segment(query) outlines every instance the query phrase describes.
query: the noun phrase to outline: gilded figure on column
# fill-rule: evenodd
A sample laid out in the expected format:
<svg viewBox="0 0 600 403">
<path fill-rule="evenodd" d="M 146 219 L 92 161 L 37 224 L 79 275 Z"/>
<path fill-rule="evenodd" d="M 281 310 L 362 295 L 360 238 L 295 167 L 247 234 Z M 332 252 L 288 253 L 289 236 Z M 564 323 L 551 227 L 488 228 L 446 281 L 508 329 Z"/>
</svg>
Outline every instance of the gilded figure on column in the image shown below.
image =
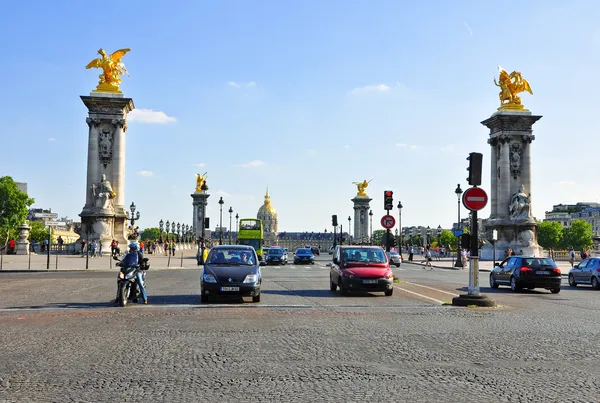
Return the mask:
<svg viewBox="0 0 600 403">
<path fill-rule="evenodd" d="M 368 197 L 365 191 L 369 184 L 372 180 L 369 181 L 365 180 L 361 182 L 353 182 L 353 184 L 357 185 L 357 194 L 356 196 L 364 197 Z"/>
<path fill-rule="evenodd" d="M 86 66 L 86 69 L 94 68 L 98 68 L 102 69 L 102 73 L 99 76 L 100 80 L 98 85 L 93 92 L 98 92 L 121 93 L 120 88 L 121 76 L 125 74 L 129 75 L 124 63 L 121 62 L 122 57 L 131 50 L 128 48 L 120 49 L 112 53 L 110 56 L 101 48 L 96 52 L 102 56 L 93 60 Z"/>
<path fill-rule="evenodd" d="M 495 85 L 501 88 L 499 95 L 501 106 L 497 109 L 500 110 L 527 111 L 522 104 L 521 98 L 517 94 L 524 92 L 528 92 L 533 95 L 529 82 L 523 78 L 522 73 L 515 71 L 509 74 L 506 70 L 499 66 L 498 65 L 499 73 L 499 78 L 497 82 L 495 77 L 494 80 Z"/>
<path fill-rule="evenodd" d="M 196 188 L 196 192 L 200 192 L 202 191 L 202 187 L 205 183 L 206 181 L 207 173 L 206 171 L 203 175 L 197 174 L 196 177 L 197 181 Z"/>
</svg>

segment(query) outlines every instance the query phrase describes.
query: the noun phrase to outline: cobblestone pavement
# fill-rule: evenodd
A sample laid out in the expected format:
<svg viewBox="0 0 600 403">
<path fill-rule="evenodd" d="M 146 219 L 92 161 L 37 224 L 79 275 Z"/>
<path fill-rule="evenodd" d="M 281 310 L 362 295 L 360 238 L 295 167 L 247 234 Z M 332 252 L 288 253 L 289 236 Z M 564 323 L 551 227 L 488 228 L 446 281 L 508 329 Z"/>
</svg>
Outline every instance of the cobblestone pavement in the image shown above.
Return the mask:
<svg viewBox="0 0 600 403">
<path fill-rule="evenodd" d="M 113 308 L 108 304 L 115 291 L 115 272 L 0 273 L 0 402 L 76 402 L 153 401 L 176 402 L 252 401 L 353 402 L 377 401 L 438 402 L 597 402 L 600 381 L 595 372 L 600 357 L 597 336 L 600 332 L 600 292 L 586 287 L 564 288 L 557 296 L 541 290 L 516 294 L 507 289 L 492 290 L 481 288 L 502 306 L 495 309 L 456 308 L 440 304 L 462 291 L 467 281 L 467 272 L 447 270 L 426 271 L 416 265 L 405 264 L 394 272 L 402 279 L 391 298 L 376 294 L 360 294 L 343 297 L 328 290 L 328 270 L 323 259 L 314 266 L 264 267 L 263 298 L 259 305 L 234 299 L 203 305 L 198 305 L 198 282 L 200 270 L 159 270 L 148 272 L 150 304 Z"/>
</svg>

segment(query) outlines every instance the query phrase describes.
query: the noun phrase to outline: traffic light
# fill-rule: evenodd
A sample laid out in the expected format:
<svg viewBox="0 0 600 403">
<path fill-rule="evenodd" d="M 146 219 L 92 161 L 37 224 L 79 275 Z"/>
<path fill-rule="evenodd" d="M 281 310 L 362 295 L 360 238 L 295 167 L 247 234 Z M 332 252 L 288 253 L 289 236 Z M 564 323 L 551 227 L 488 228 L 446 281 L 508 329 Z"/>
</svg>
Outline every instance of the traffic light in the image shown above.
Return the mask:
<svg viewBox="0 0 600 403">
<path fill-rule="evenodd" d="M 206 217 L 204 221 L 204 228 L 206 229 L 210 228 L 209 219 L 209 217 Z"/>
<path fill-rule="evenodd" d="M 393 191 L 389 190 L 385 190 L 384 193 L 384 209 L 387 210 L 393 210 Z"/>
<path fill-rule="evenodd" d="M 338 225 L 337 216 L 338 215 L 332 215 L 332 226 L 336 227 Z"/>
<path fill-rule="evenodd" d="M 470 238 L 470 234 L 466 233 L 465 233 L 460 236 L 461 242 L 461 248 L 469 250 L 471 246 L 470 243 L 471 239 Z"/>
<path fill-rule="evenodd" d="M 467 168 L 469 175 L 467 179 L 469 184 L 472 186 L 477 186 L 481 185 L 482 167 L 482 161 L 483 155 L 480 153 L 476 153 L 474 152 L 469 154 L 469 157 L 466 158 L 469 162 L 469 168 Z"/>
</svg>

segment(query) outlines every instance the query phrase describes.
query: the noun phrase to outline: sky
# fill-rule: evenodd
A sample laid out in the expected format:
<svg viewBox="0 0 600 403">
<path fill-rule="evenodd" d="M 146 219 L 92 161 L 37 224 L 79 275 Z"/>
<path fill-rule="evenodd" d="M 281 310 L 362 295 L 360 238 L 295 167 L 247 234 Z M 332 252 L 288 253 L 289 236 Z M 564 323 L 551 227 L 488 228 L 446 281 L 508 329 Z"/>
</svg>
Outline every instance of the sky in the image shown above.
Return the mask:
<svg viewBox="0 0 600 403">
<path fill-rule="evenodd" d="M 337 214 L 342 225 L 353 212 L 354 181 L 372 180 L 367 190 L 374 215 L 373 230 L 378 229 L 383 209 L 383 190 L 393 189 L 395 203 L 402 201 L 402 226 L 451 227 L 457 216 L 456 184 L 466 189 L 468 152 L 484 153 L 484 189 L 489 190 L 490 165 L 489 130 L 480 123 L 498 108 L 497 66 L 522 72 L 534 94 L 521 94 L 525 107 L 544 117 L 535 124 L 532 148 L 532 213 L 539 219 L 556 204 L 600 200 L 600 189 L 595 181 L 599 143 L 597 113 L 600 82 L 597 78 L 600 55 L 600 3 L 593 1 L 382 1 L 333 0 L 273 1 L 130 1 L 111 4 L 107 9 L 95 2 L 55 1 L 3 2 L 4 19 L 0 27 L 2 94 L 0 101 L 0 173 L 26 183 L 37 208 L 49 208 L 63 216 L 77 218 L 85 202 L 88 127 L 86 123 L 87 109 L 78 97 L 96 88 L 99 71 L 85 69 L 100 47 L 110 52 L 124 47 L 132 50 L 122 59 L 131 75 L 123 77 L 122 92 L 133 99 L 136 109 L 128 115 L 125 201 L 137 204 L 141 228 L 156 226 L 160 219 L 192 224 L 192 197 L 196 173 L 208 172 L 209 199 L 208 214 L 213 228 L 219 221 L 219 197 L 223 198 L 223 224 L 227 227 L 229 206 L 241 217 L 256 217 L 267 187 L 279 216 L 279 231 L 331 231 L 331 214 Z M 489 205 L 479 216 L 489 217 Z"/>
</svg>

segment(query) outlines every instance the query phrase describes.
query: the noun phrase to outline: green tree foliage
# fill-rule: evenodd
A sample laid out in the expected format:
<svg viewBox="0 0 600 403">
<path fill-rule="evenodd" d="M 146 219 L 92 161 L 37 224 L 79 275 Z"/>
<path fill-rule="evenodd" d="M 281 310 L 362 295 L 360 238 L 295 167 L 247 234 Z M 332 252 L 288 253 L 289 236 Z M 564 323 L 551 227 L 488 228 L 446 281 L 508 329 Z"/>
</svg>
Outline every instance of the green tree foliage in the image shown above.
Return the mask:
<svg viewBox="0 0 600 403">
<path fill-rule="evenodd" d="M 145 241 L 149 240 L 154 241 L 159 240 L 160 236 L 160 232 L 159 228 L 153 227 L 151 228 L 147 228 L 142 231 L 140 235 L 140 239 Z"/>
<path fill-rule="evenodd" d="M 48 230 L 44 224 L 40 221 L 30 221 L 29 224 L 31 228 L 29 237 L 31 241 L 35 241 L 39 243 L 43 243 L 48 237 Z"/>
<path fill-rule="evenodd" d="M 18 189 L 16 184 L 10 176 L 0 177 L 0 244 L 6 243 L 8 239 L 17 237 L 17 227 L 25 222 L 28 211 L 28 207 L 34 203 L 34 199 L 28 197 L 28 195 Z"/>
<path fill-rule="evenodd" d="M 457 245 L 457 239 L 452 232 L 446 229 L 444 229 L 441 234 L 440 239 L 440 244 L 445 247 L 450 245 L 451 249 L 455 249 Z"/>
<path fill-rule="evenodd" d="M 590 248 L 593 244 L 592 238 L 593 236 L 592 226 L 584 220 L 574 220 L 571 224 L 571 226 L 564 231 L 563 246 L 566 248 L 572 247 L 576 250 L 585 249 Z"/>
<path fill-rule="evenodd" d="M 560 248 L 562 243 L 564 234 L 564 230 L 561 224 L 557 222 L 553 221 L 544 221 L 539 223 L 538 230 L 538 241 L 539 245 L 546 249 L 553 248 L 551 249 L 556 249 Z"/>
<path fill-rule="evenodd" d="M 373 232 L 373 244 L 376 245 L 381 245 L 383 241 L 383 238 L 386 232 L 385 230 L 376 230 L 374 231 Z"/>
</svg>

